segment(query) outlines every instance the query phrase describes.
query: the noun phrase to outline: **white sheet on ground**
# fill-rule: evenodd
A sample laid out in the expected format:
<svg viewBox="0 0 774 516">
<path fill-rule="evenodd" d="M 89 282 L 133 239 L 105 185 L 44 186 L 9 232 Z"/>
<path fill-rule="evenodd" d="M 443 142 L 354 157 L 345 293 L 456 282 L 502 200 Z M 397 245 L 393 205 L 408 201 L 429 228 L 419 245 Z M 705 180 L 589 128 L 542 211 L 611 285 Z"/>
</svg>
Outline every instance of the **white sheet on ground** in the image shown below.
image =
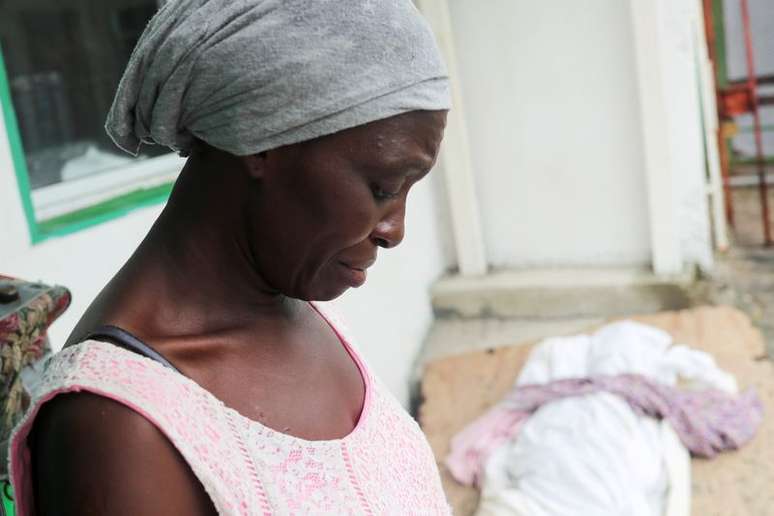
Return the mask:
<svg viewBox="0 0 774 516">
<path fill-rule="evenodd" d="M 486 463 L 478 516 L 513 515 L 538 516 L 688 516 L 690 512 L 690 456 L 668 423 L 635 414 L 625 401 L 607 392 L 559 400 L 545 405 L 527 420 L 517 437 L 495 451 Z M 719 369 L 710 355 L 684 346 L 671 346 L 672 338 L 662 330 L 629 321 L 607 325 L 595 334 L 547 339 L 535 348 L 517 380 L 518 385 L 545 383 L 560 379 L 631 373 L 641 374 L 667 384 L 700 388 L 713 387 L 731 393 L 738 391 L 733 377 Z"/>
</svg>

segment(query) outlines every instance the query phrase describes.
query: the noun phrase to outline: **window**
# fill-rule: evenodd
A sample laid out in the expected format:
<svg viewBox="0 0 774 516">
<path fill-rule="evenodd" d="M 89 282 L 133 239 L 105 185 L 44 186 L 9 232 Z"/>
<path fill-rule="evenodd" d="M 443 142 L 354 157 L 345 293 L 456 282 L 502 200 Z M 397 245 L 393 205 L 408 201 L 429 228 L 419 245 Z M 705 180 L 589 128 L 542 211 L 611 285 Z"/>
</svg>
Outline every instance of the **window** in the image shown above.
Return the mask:
<svg viewBox="0 0 774 516">
<path fill-rule="evenodd" d="M 0 99 L 13 156 L 13 166 L 18 178 L 33 241 L 67 233 L 114 217 L 138 206 L 164 201 L 182 164 L 182 159 L 160 146 L 144 146 L 138 159 L 118 150 L 104 131 L 104 122 L 120 77 L 138 38 L 160 4 L 155 0 L 0 0 Z"/>
</svg>

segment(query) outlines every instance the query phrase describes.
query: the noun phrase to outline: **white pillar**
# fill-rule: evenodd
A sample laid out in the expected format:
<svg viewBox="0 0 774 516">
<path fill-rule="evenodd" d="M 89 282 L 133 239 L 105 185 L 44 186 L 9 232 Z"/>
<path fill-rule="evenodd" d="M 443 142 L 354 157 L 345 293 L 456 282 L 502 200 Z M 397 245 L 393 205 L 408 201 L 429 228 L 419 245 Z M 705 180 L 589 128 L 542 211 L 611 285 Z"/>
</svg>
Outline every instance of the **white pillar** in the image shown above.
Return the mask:
<svg viewBox="0 0 774 516">
<path fill-rule="evenodd" d="M 665 40 L 662 23 L 663 9 L 662 2 L 675 0 L 630 0 L 630 10 L 633 33 L 644 152 L 651 239 L 652 266 L 655 274 L 672 274 L 682 272 L 682 259 L 678 231 L 673 180 L 674 167 L 670 143 L 670 130 L 667 106 L 667 94 L 663 74 L 664 65 L 663 56 Z"/>
<path fill-rule="evenodd" d="M 418 4 L 433 30 L 445 59 L 451 82 L 453 108 L 449 113 L 439 161 L 445 173 L 445 182 L 448 198 L 459 273 L 464 276 L 484 275 L 487 270 L 487 265 L 474 179 L 470 158 L 470 153 L 461 92 L 461 84 L 457 70 L 452 28 L 447 0 L 418 0 Z"/>
<path fill-rule="evenodd" d="M 724 193 L 718 145 L 719 125 L 715 92 L 715 83 L 712 64 L 710 60 L 705 35 L 704 19 L 702 15 L 703 7 L 701 0 L 695 0 L 698 13 L 694 30 L 695 45 L 698 50 L 697 63 L 699 74 L 699 84 L 701 89 L 702 115 L 708 174 L 708 191 L 712 215 L 714 240 L 716 248 L 721 251 L 727 251 L 729 243 L 724 204 Z"/>
</svg>

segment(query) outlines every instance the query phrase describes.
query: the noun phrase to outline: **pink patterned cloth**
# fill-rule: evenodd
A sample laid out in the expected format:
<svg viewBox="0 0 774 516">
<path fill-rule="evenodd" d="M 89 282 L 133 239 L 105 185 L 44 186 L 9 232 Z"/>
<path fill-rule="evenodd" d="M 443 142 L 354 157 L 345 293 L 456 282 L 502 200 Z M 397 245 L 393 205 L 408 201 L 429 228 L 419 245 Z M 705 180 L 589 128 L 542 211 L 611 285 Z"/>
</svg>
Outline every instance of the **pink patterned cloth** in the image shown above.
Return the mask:
<svg viewBox="0 0 774 516">
<path fill-rule="evenodd" d="M 12 437 L 10 467 L 19 516 L 33 514 L 30 451 L 26 439 L 41 404 L 61 393 L 79 391 L 95 393 L 125 404 L 156 425 L 178 449 L 206 490 L 220 515 L 283 515 L 302 514 L 369 515 L 450 514 L 433 454 L 421 430 L 379 380 L 372 375 L 341 333 L 341 328 L 329 314 L 324 314 L 359 367 L 366 385 L 365 403 L 359 422 L 353 431 L 341 440 L 309 441 L 278 432 L 238 414 L 193 381 L 151 360 L 108 343 L 88 341 L 61 351 L 48 364 L 44 380 L 33 396 L 32 405 Z"/>
<path fill-rule="evenodd" d="M 557 380 L 544 384 L 517 386 L 500 402 L 457 434 L 452 440 L 446 463 L 455 479 L 466 485 L 478 484 L 488 457 L 497 448 L 518 435 L 520 428 L 529 416 L 545 404 L 564 398 L 606 392 L 619 396 L 638 414 L 668 420 L 685 447 L 696 456 L 711 458 L 720 452 L 738 448 L 753 438 L 762 420 L 764 407 L 752 388 L 737 396 L 713 389 L 697 391 L 681 389 L 635 374 Z"/>
</svg>

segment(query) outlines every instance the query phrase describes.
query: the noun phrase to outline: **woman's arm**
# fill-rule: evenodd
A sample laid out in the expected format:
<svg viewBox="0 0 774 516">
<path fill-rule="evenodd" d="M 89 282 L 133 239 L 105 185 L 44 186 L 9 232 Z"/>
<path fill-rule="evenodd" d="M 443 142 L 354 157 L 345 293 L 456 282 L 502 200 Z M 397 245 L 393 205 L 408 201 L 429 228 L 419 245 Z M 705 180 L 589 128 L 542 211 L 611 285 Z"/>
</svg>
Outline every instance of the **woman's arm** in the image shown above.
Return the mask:
<svg viewBox="0 0 774 516">
<path fill-rule="evenodd" d="M 208 495 L 179 452 L 153 424 L 128 407 L 107 398 L 87 393 L 58 395 L 43 405 L 29 437 L 33 452 L 33 478 L 37 516 L 62 515 L 116 515 L 160 514 L 212 515 L 216 512 Z"/>
</svg>

